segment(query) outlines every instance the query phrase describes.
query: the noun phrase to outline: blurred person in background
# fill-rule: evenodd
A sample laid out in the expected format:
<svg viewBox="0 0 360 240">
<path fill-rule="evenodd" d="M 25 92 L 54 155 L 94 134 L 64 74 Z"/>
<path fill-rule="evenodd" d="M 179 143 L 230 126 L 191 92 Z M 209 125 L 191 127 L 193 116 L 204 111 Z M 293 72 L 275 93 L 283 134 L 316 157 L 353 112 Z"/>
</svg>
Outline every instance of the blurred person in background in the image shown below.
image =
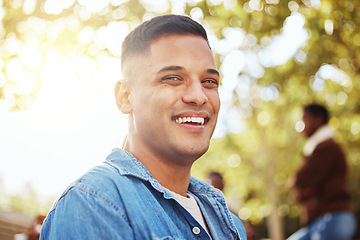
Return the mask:
<svg viewBox="0 0 360 240">
<path fill-rule="evenodd" d="M 208 183 L 221 191 L 223 191 L 224 187 L 224 183 L 222 174 L 218 172 L 212 171 L 207 176 L 207 181 Z"/>
<path fill-rule="evenodd" d="M 224 190 L 225 185 L 224 181 L 223 176 L 221 173 L 214 171 L 210 171 L 207 176 L 206 181 L 214 187 L 222 191 Z M 245 231 L 246 231 L 247 240 L 256 240 L 258 239 L 255 227 L 249 222 L 244 222 Z"/>
<path fill-rule="evenodd" d="M 246 239 L 244 227 L 239 219 L 228 211 L 223 194 L 207 184 L 194 178 L 190 175 L 192 164 L 207 151 L 216 123 L 220 105 L 218 92 L 219 76 L 204 28 L 198 23 L 185 16 L 171 15 L 164 15 L 145 22 L 135 29 L 125 38 L 122 49 L 122 67 L 124 80 L 118 82 L 115 88 L 116 103 L 120 111 L 129 116 L 128 135 L 124 149 L 114 149 L 105 162 L 91 170 L 69 186 L 47 215 L 41 234 L 41 239 L 207 239 Z"/>
<path fill-rule="evenodd" d="M 33 224 L 31 225 L 26 234 L 27 234 L 27 240 L 38 240 L 40 238 L 40 234 L 43 222 L 45 218 L 45 216 L 43 215 L 38 215 L 35 220 Z"/>
<path fill-rule="evenodd" d="M 43 222 L 45 218 L 45 216 L 40 214 L 35 218 L 33 222 L 29 227 L 25 233 L 17 234 L 14 236 L 14 240 L 39 240 L 40 236 L 40 234 Z"/>
<path fill-rule="evenodd" d="M 303 120 L 305 127 L 303 132 L 306 138 L 308 138 L 303 150 L 304 160 L 301 166 L 295 175 L 294 184 L 296 200 L 303 208 L 301 219 L 302 228 L 288 238 L 288 240 L 350 240 L 355 232 L 356 222 L 354 215 L 351 211 L 351 201 L 348 189 L 347 175 L 348 173 L 346 160 L 340 145 L 334 141 L 334 132 L 328 125 L 329 115 L 327 110 L 324 106 L 317 104 L 309 104 L 303 108 Z"/>
</svg>

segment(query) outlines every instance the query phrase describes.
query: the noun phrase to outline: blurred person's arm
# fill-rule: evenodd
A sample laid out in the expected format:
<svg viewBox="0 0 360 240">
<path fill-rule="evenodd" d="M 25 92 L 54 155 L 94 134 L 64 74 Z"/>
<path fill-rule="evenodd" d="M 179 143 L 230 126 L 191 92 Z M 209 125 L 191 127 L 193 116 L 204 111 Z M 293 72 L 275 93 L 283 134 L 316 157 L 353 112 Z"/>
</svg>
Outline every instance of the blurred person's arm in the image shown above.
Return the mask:
<svg viewBox="0 0 360 240">
<path fill-rule="evenodd" d="M 333 162 L 336 161 L 334 153 L 327 148 L 326 145 L 321 144 L 316 147 L 313 153 L 306 159 L 304 163 L 300 169 L 297 173 L 294 185 L 297 190 L 297 201 L 301 202 L 305 202 L 309 200 L 314 195 L 316 195 L 320 185 L 326 181 L 329 170 Z"/>
</svg>

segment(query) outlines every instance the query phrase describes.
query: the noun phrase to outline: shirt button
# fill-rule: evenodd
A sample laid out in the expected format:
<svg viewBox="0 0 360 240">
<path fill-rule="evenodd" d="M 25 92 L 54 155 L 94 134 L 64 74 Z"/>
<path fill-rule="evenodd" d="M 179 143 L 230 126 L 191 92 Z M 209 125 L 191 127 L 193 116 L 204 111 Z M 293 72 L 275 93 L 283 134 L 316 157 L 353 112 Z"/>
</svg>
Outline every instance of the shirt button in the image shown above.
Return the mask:
<svg viewBox="0 0 360 240">
<path fill-rule="evenodd" d="M 200 233 L 200 228 L 196 227 L 195 226 L 192 230 L 193 233 L 197 235 L 198 234 Z"/>
</svg>

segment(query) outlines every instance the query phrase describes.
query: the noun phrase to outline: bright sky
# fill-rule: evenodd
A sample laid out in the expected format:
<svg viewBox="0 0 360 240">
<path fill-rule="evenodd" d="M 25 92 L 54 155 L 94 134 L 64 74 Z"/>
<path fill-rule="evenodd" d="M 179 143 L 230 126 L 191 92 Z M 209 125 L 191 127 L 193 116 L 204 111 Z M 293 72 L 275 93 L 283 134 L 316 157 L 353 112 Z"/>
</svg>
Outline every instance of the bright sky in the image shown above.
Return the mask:
<svg viewBox="0 0 360 240">
<path fill-rule="evenodd" d="M 110 76 L 104 72 L 99 73 L 103 78 L 86 79 L 71 78 L 63 65 L 58 65 L 58 71 L 53 72 L 53 77 L 47 78 L 32 108 L 28 111 L 12 112 L 1 111 L 0 138 L 0 175 L 7 192 L 21 192 L 24 183 L 31 182 L 39 194 L 49 196 L 57 193 L 77 177 L 96 164 L 103 161 L 114 147 L 120 147 L 127 130 L 127 118 L 117 110 L 113 94 L 113 88 L 116 81 L 114 75 Z"/>
<path fill-rule="evenodd" d="M 6 193 L 21 193 L 25 183 L 30 182 L 40 196 L 48 197 L 60 194 L 65 187 L 93 166 L 103 161 L 114 147 L 121 147 L 127 128 L 127 118 L 117 110 L 113 95 L 114 84 L 121 78 L 119 58 L 120 43 L 125 36 L 117 33 L 129 31 L 123 22 L 115 21 L 96 31 L 90 28 L 84 28 L 78 35 L 79 43 L 93 41 L 100 48 L 107 48 L 117 57 L 99 56 L 95 60 L 85 56 L 63 57 L 55 51 L 45 51 L 46 55 L 41 55 L 34 46 L 21 46 L 20 57 L 9 62 L 0 64 L 6 64 L 6 76 L 16 83 L 14 89 L 7 89 L 6 91 L 24 92 L 31 91 L 35 85 L 35 81 L 23 81 L 22 79 L 35 79 L 33 73 L 25 71 L 25 66 L 30 69 L 35 68 L 40 64 L 45 64 L 40 74 L 42 85 L 37 98 L 29 101 L 34 101 L 29 110 L 17 112 L 7 112 L 9 100 L 0 100 L 0 190 L 3 186 Z M 221 138 L 228 130 L 238 132 L 246 126 L 239 124 L 240 113 L 231 107 L 231 95 L 235 89 L 239 97 L 248 98 L 250 83 L 248 78 L 238 79 L 239 73 L 246 71 L 249 76 L 259 79 L 264 73 L 263 66 L 283 64 L 296 53 L 298 49 L 306 41 L 307 35 L 303 29 L 304 17 L 296 12 L 286 20 L 282 34 L 273 39 L 269 46 L 260 52 L 243 49 L 244 44 L 256 44 L 256 39 L 242 30 L 230 28 L 224 31 L 224 39 L 218 40 L 210 32 L 209 37 L 213 50 L 225 56 L 221 69 L 223 76 L 223 86 L 219 89 L 222 105 L 218 126 L 214 135 Z M 44 9 L 50 13 L 57 13 L 73 4 L 73 0 L 62 1 L 48 0 Z M 278 98 L 278 91 L 276 87 L 270 86 L 259 90 L 258 94 L 265 102 Z M 100 11 L 102 7 L 99 1 L 86 1 L 92 11 Z M 146 7 L 165 11 L 171 6 L 164 0 L 164 5 L 158 4 L 150 5 Z M 201 20 L 203 15 L 200 9 L 193 9 L 191 14 L 194 19 Z M 6 43 L 9 49 L 19 50 L 19 43 L 14 40 Z M 178 5 L 172 4 L 172 12 L 181 13 L 183 5 L 177 1 Z M 0 87 L 4 82 L 4 74 L 0 72 Z M 48 26 L 63 28 L 62 22 Z M 51 28 L 48 37 L 51 42 L 51 33 L 57 29 Z M 112 3 L 121 4 L 122 0 L 111 0 Z M 212 0 L 213 4 L 221 4 L 220 0 Z M 268 121 L 265 112 L 261 121 Z M 150 4 L 149 0 L 143 0 L 143 4 Z M 101 3 L 109 4 L 110 0 Z M 37 34 L 35 28 L 32 34 Z M 38 31 L 47 31 L 45 28 Z"/>
</svg>

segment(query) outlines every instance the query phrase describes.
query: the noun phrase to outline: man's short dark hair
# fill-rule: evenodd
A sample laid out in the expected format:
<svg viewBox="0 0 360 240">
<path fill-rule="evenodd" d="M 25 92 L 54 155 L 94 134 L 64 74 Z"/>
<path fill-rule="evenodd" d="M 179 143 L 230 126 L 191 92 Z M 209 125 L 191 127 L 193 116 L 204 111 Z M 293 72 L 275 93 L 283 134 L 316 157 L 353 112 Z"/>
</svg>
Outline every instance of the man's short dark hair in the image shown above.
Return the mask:
<svg viewBox="0 0 360 240">
<path fill-rule="evenodd" d="M 323 123 L 326 124 L 328 123 L 329 118 L 329 114 L 325 106 L 319 104 L 313 103 L 311 104 L 309 104 L 304 107 L 304 111 L 305 111 L 311 115 L 315 117 L 319 117 L 323 119 Z"/>
<path fill-rule="evenodd" d="M 122 54 L 121 58 L 122 66 L 124 66 L 124 64 L 128 58 L 136 55 L 148 52 L 150 48 L 150 44 L 155 40 L 160 37 L 166 35 L 194 35 L 199 36 L 203 38 L 208 42 L 207 34 L 205 30 L 200 24 L 188 17 L 179 15 L 164 15 L 162 16 L 155 17 L 150 20 L 143 23 L 137 27 L 131 32 L 128 35 L 125 39 L 122 45 Z"/>
<path fill-rule="evenodd" d="M 223 178 L 222 174 L 218 172 L 213 171 L 208 174 L 208 178 L 215 177 L 219 177 L 217 178 L 223 179 Z"/>
</svg>

